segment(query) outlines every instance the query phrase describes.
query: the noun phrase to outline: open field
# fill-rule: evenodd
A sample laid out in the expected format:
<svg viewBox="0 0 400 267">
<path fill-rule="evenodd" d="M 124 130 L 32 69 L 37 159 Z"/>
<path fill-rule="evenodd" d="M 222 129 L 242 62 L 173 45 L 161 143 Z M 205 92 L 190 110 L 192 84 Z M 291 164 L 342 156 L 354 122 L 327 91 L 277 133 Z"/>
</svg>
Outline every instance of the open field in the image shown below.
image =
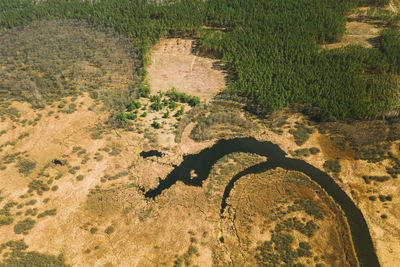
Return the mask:
<svg viewBox="0 0 400 267">
<path fill-rule="evenodd" d="M 209 99 L 226 87 L 226 71 L 223 70 L 223 64 L 221 61 L 199 56 L 198 41 L 192 39 L 174 38 L 161 39 L 157 45 L 152 49 L 151 56 L 151 60 L 147 69 L 148 73 L 148 78 L 150 86 L 155 92 L 159 91 L 167 91 L 174 87 L 189 94 Z"/>
</svg>

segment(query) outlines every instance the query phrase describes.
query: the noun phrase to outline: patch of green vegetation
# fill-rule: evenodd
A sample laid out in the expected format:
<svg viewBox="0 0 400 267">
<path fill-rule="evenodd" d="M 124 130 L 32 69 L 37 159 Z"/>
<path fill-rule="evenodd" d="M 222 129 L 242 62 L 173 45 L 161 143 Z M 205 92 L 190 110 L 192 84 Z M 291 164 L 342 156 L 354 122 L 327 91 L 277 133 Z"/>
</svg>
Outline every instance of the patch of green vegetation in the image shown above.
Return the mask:
<svg viewBox="0 0 400 267">
<path fill-rule="evenodd" d="M 51 191 L 56 191 L 60 188 L 59 187 L 58 185 L 53 185 L 55 186 L 51 187 Z"/>
<path fill-rule="evenodd" d="M 292 154 L 293 156 L 300 157 L 306 157 L 310 155 L 314 155 L 319 153 L 321 151 L 318 148 L 314 147 L 310 148 L 306 148 L 295 150 Z"/>
<path fill-rule="evenodd" d="M 366 184 L 370 184 L 372 182 L 370 181 L 383 182 L 387 181 L 391 178 L 388 176 L 366 176 L 366 175 L 362 177 L 364 180 Z"/>
<path fill-rule="evenodd" d="M 29 190 L 28 191 L 29 193 L 35 191 L 38 195 L 42 195 L 44 191 L 45 192 L 50 190 L 49 186 L 42 181 L 37 179 L 35 179 L 30 182 L 28 186 Z"/>
<path fill-rule="evenodd" d="M 113 233 L 115 230 L 113 226 L 108 226 L 105 230 L 104 232 L 109 235 Z"/>
<path fill-rule="evenodd" d="M 392 201 L 392 197 L 393 199 L 392 195 L 385 195 L 387 196 L 383 195 L 379 195 L 378 197 L 381 202 Z"/>
<path fill-rule="evenodd" d="M 55 216 L 57 212 L 56 209 L 49 209 L 51 210 L 47 210 L 39 214 L 38 214 L 37 218 L 42 218 L 48 216 Z"/>
<path fill-rule="evenodd" d="M 396 157 L 391 153 L 389 153 L 389 157 L 393 162 L 393 166 L 386 169 L 387 173 L 393 178 L 397 178 L 400 173 L 400 159 Z"/>
<path fill-rule="evenodd" d="M 295 206 L 296 205 L 299 205 L 308 215 L 313 216 L 317 219 L 323 219 L 323 211 L 313 200 L 307 199 L 298 199 L 294 201 Z"/>
<path fill-rule="evenodd" d="M 153 128 L 158 129 L 162 128 L 162 124 L 158 123 L 160 122 L 154 121 L 153 122 L 151 125 Z"/>
<path fill-rule="evenodd" d="M 36 208 L 30 208 L 25 211 L 25 216 L 36 216 L 38 212 L 38 209 Z"/>
<path fill-rule="evenodd" d="M 102 155 L 98 152 L 96 152 L 94 158 L 96 161 L 100 161 L 103 160 L 103 155 Z"/>
<path fill-rule="evenodd" d="M 324 169 L 330 172 L 336 173 L 340 173 L 341 169 L 341 167 L 339 161 L 339 160 L 335 159 L 337 160 L 329 160 L 325 161 L 323 165 Z"/>
<path fill-rule="evenodd" d="M 177 91 L 176 88 L 171 88 L 166 94 L 170 99 L 171 100 L 175 102 L 186 103 L 193 107 L 199 104 L 200 104 L 200 98 L 196 96 L 187 95 L 186 93 L 182 93 Z"/>
<path fill-rule="evenodd" d="M 33 199 L 25 203 L 25 205 L 33 205 L 37 203 L 37 200 L 35 199 Z"/>
<path fill-rule="evenodd" d="M 149 87 L 141 85 L 138 91 L 138 97 L 142 97 L 147 98 L 151 95 L 150 94 L 151 91 Z"/>
<path fill-rule="evenodd" d="M 288 233 L 274 232 L 272 236 L 270 241 L 266 241 L 256 248 L 256 254 L 255 258 L 260 266 L 303 266 L 296 262 L 298 258 L 307 257 L 309 258 L 312 257 L 311 246 L 307 243 L 303 242 L 299 243 L 299 247 L 295 250 L 293 248 L 294 239 L 292 235 Z"/>
<path fill-rule="evenodd" d="M 0 266 L 8 267 L 17 266 L 23 266 L 30 267 L 37 266 L 60 267 L 67 267 L 62 254 L 56 257 L 57 256 L 43 254 L 33 251 L 27 252 L 28 247 L 23 240 L 16 241 L 9 241 L 0 245 L 0 253 L 5 249 L 9 248 L 11 250 L 10 253 L 4 253 L 2 258 L 0 262 Z"/>
<path fill-rule="evenodd" d="M 135 100 L 131 102 L 127 105 L 127 108 L 126 108 L 128 112 L 131 112 L 136 110 L 140 108 L 141 107 L 141 103 L 139 101 L 135 101 Z"/>
<path fill-rule="evenodd" d="M 296 124 L 295 129 L 290 129 L 289 132 L 290 133 L 292 134 L 295 140 L 295 143 L 299 146 L 303 145 L 309 138 L 309 135 L 313 133 L 313 129 L 302 124 L 296 122 Z"/>
<path fill-rule="evenodd" d="M 29 136 L 29 134 L 30 133 L 26 132 L 21 134 L 18 136 L 18 139 L 22 139 Z"/>
<path fill-rule="evenodd" d="M 33 228 L 36 222 L 33 220 L 29 218 L 26 219 L 21 221 L 19 221 L 14 227 L 14 232 L 17 234 L 22 234 L 27 235 L 30 229 L 31 230 Z"/>
<path fill-rule="evenodd" d="M 36 166 L 36 162 L 30 160 L 24 159 L 26 160 L 20 160 L 17 165 L 18 171 L 20 173 L 25 175 L 29 175 Z"/>
<path fill-rule="evenodd" d="M 71 168 L 68 170 L 69 173 L 74 174 L 76 173 L 76 171 L 80 170 L 80 166 L 75 166 Z"/>
<path fill-rule="evenodd" d="M 178 117 L 178 118 L 184 114 L 184 106 L 180 106 L 182 107 L 174 114 L 174 117 Z"/>
<path fill-rule="evenodd" d="M 9 225 L 13 223 L 14 222 L 14 218 L 10 216 L 5 216 L 1 215 L 0 218 L 0 226 L 7 225 Z"/>
<path fill-rule="evenodd" d="M 105 180 L 103 181 L 110 180 L 108 181 L 116 180 L 120 178 L 128 175 L 129 173 L 126 171 L 122 171 L 118 173 L 117 174 L 112 176 L 107 174 L 102 177 L 101 180 Z"/>
</svg>

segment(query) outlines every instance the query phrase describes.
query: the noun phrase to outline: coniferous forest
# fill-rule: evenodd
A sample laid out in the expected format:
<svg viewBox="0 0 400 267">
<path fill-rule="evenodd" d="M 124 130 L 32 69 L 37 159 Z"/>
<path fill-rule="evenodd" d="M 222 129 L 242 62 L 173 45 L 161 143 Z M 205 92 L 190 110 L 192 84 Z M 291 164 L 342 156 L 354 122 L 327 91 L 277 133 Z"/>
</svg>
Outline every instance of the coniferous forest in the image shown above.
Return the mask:
<svg viewBox="0 0 400 267">
<path fill-rule="evenodd" d="M 194 0 L 168 1 L 125 0 L 83 1 L 51 0 L 43 1 L 21 0 L 1 0 L 0 5 L 0 27 L 4 30 L 25 25 L 35 20 L 70 19 L 87 20 L 90 24 L 111 27 L 132 41 L 142 52 L 142 63 L 145 67 L 149 50 L 160 37 L 200 35 L 200 43 L 203 48 L 221 56 L 222 60 L 230 64 L 235 74 L 236 80 L 228 86 L 227 92 L 247 97 L 271 111 L 297 103 L 308 105 L 322 109 L 324 115 L 339 118 L 366 119 L 384 115 L 391 111 L 400 111 L 399 98 L 398 77 L 400 70 L 400 27 L 392 26 L 382 31 L 378 47 L 373 49 L 364 48 L 360 46 L 350 46 L 329 50 L 321 48 L 321 44 L 335 42 L 345 34 L 346 16 L 352 9 L 361 6 L 380 6 L 387 4 L 387 0 L 213 0 L 206 1 Z"/>
</svg>

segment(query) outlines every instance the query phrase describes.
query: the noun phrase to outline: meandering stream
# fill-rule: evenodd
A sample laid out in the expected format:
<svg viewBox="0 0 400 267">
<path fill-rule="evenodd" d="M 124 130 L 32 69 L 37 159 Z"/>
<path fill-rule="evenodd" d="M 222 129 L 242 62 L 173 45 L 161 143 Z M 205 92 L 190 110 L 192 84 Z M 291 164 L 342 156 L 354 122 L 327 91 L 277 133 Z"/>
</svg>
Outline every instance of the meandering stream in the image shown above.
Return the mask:
<svg viewBox="0 0 400 267">
<path fill-rule="evenodd" d="M 190 186 L 202 186 L 203 181 L 207 179 L 213 166 L 219 159 L 228 154 L 236 152 L 254 153 L 268 158 L 267 161 L 255 165 L 244 170 L 233 177 L 228 184 L 225 189 L 221 205 L 221 212 L 223 212 L 227 204 L 226 201 L 233 187 L 235 182 L 245 175 L 255 173 L 261 173 L 269 169 L 280 167 L 287 170 L 292 170 L 302 172 L 322 187 L 341 207 L 345 214 L 350 227 L 353 243 L 361 266 L 380 266 L 372 241 L 367 224 L 361 212 L 351 199 L 329 175 L 302 160 L 287 158 L 285 153 L 279 146 L 269 142 L 261 142 L 253 138 L 237 138 L 228 140 L 220 140 L 214 146 L 205 149 L 197 154 L 184 156 L 183 162 L 168 174 L 166 178 L 161 180 L 157 187 L 146 192 L 145 197 L 150 198 L 154 198 L 173 185 L 178 181 Z M 193 170 L 197 176 L 191 177 Z"/>
</svg>

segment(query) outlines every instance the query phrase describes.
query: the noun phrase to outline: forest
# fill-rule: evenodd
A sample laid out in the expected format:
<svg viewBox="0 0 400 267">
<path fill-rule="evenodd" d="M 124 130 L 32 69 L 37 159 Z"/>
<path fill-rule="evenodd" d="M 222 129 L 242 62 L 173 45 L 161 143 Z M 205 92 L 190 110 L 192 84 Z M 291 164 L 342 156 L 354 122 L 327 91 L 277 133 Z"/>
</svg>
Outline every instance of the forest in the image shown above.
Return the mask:
<svg viewBox="0 0 400 267">
<path fill-rule="evenodd" d="M 168 1 L 123 0 L 78 1 L 56 0 L 38 1 L 26 0 L 2 0 L 0 4 L 0 28 L 4 29 L 22 26 L 36 20 L 69 19 L 85 20 L 94 26 L 111 27 L 127 38 L 142 51 L 142 67 L 146 66 L 150 49 L 160 37 L 200 35 L 200 43 L 203 48 L 219 55 L 221 59 L 231 65 L 236 78 L 227 88 L 228 93 L 247 97 L 271 112 L 293 104 L 302 104 L 318 108 L 328 117 L 341 118 L 368 119 L 400 111 L 398 80 L 400 57 L 400 28 L 396 26 L 389 27 L 383 31 L 377 48 L 369 49 L 358 46 L 351 46 L 329 50 L 321 48 L 321 44 L 329 43 L 339 40 L 345 32 L 346 16 L 352 9 L 361 6 L 380 6 L 388 4 L 388 0 L 213 0 L 206 1 L 194 0 Z M 209 30 L 213 27 L 224 30 Z"/>
</svg>

